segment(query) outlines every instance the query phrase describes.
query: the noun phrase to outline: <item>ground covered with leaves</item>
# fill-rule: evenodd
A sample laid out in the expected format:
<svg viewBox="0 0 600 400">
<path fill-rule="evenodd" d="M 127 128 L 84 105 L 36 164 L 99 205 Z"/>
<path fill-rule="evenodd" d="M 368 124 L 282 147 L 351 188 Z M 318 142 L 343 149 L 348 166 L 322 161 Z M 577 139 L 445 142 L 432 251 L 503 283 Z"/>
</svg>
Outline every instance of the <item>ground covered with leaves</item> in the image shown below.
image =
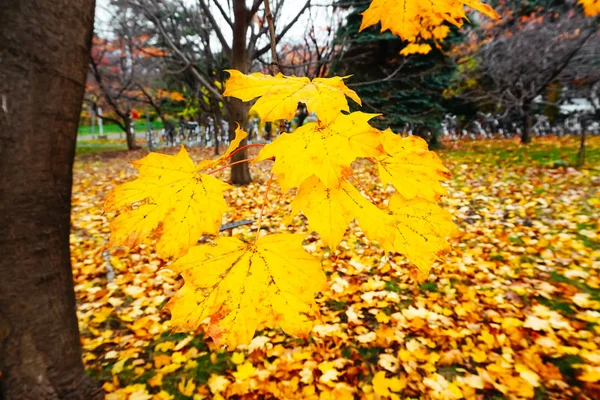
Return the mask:
<svg viewBox="0 0 600 400">
<path fill-rule="evenodd" d="M 135 170 L 126 162 L 143 157 L 143 152 L 105 152 L 79 155 L 75 168 L 71 249 L 84 358 L 90 374 L 101 382 L 109 400 L 130 399 L 276 398 L 280 399 L 521 398 L 600 398 L 600 137 L 589 140 L 586 168 L 571 168 L 577 148 L 576 139 L 539 139 L 525 149 L 513 141 L 485 141 L 448 144 L 439 154 L 454 175 L 444 202 L 462 231 L 461 236 L 453 241 L 453 249 L 434 265 L 429 276 L 420 276 L 403 256 L 386 254 L 376 243 L 369 242 L 354 224 L 336 250 L 325 249 L 316 234 L 308 233 L 303 217 L 296 217 L 289 227 L 281 222 L 290 212 L 290 196 L 272 186 L 262 228 L 273 231 L 306 232 L 305 249 L 323 256 L 323 264 L 329 279 L 329 290 L 317 295 L 322 319 L 307 341 L 287 336 L 280 330 L 259 331 L 250 344 L 230 352 L 219 349 L 201 333 L 172 333 L 167 311 L 162 307 L 183 283 L 147 245 L 130 251 L 107 248 L 109 233 L 107 216 L 101 211 L 106 194 L 116 185 L 135 178 Z M 252 220 L 254 224 L 236 228 L 224 234 L 252 238 L 256 231 L 270 160 L 253 167 L 254 184 L 229 191 L 226 200 L 234 206 L 224 222 Z M 359 163 L 357 176 L 368 190 L 382 198 L 387 190 L 377 181 L 369 163 Z M 195 161 L 211 156 L 212 150 L 194 149 L 189 151 Z"/>
</svg>

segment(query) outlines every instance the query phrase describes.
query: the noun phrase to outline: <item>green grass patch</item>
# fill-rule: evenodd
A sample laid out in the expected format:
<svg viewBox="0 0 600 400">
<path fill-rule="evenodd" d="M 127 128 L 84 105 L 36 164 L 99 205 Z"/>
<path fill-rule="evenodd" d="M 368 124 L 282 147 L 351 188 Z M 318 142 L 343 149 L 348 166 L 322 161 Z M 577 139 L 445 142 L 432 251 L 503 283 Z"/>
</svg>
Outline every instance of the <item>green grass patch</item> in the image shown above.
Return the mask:
<svg viewBox="0 0 600 400">
<path fill-rule="evenodd" d="M 425 282 L 419 286 L 419 289 L 424 292 L 430 292 L 437 293 L 438 291 L 438 287 L 436 283 L 434 282 Z"/>
<path fill-rule="evenodd" d="M 535 298 L 540 304 L 544 305 L 549 308 L 553 309 L 562 313 L 566 315 L 573 315 L 576 313 L 576 309 L 572 307 L 572 305 L 564 300 L 562 297 L 558 296 L 553 297 L 552 299 L 548 299 L 540 296 Z"/>
<path fill-rule="evenodd" d="M 76 154 L 81 155 L 99 152 L 106 151 L 110 151 L 127 150 L 127 146 L 125 142 L 118 141 L 96 140 L 91 140 L 89 141 L 78 141 L 76 147 Z"/>
<path fill-rule="evenodd" d="M 118 125 L 114 124 L 103 124 L 103 130 L 104 134 L 125 133 Z M 146 121 L 136 121 L 134 124 L 134 130 L 137 132 L 143 132 L 147 131 Z M 78 126 L 78 135 L 82 136 L 91 135 L 91 126 L 87 125 L 83 126 Z M 151 126 L 153 130 L 159 130 L 163 128 L 162 121 L 152 121 Z M 94 135 L 99 135 L 99 129 L 97 125 L 94 128 Z"/>
<path fill-rule="evenodd" d="M 553 358 L 548 357 L 544 359 L 545 362 L 549 362 L 555 365 L 560 371 L 563 376 L 569 381 L 574 381 L 577 374 L 577 369 L 573 366 L 580 364 L 585 364 L 585 361 L 581 357 L 574 355 L 566 355 L 561 357 Z"/>
<path fill-rule="evenodd" d="M 567 284 L 574 286 L 583 292 L 589 294 L 595 300 L 600 300 L 600 289 L 596 289 L 589 286 L 583 282 L 575 279 L 571 279 L 564 276 L 553 270 L 551 273 L 550 279 L 555 282 Z"/>
</svg>

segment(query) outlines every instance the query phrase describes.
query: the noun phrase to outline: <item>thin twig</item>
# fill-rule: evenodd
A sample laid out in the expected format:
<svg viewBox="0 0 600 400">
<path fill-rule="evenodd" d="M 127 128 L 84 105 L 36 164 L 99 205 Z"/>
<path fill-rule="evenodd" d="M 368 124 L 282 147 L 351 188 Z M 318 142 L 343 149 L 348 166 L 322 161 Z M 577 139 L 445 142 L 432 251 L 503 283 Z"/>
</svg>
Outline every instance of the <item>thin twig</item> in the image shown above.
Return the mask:
<svg viewBox="0 0 600 400">
<path fill-rule="evenodd" d="M 211 175 L 226 169 L 234 165 L 247 162 L 253 160 L 253 158 L 249 158 L 251 159 L 246 159 L 237 161 L 232 163 L 230 163 L 217 169 L 210 172 L 207 174 Z"/>
<path fill-rule="evenodd" d="M 275 29 L 269 1 L 270 0 L 264 0 L 264 2 L 266 17 L 269 29 L 270 42 L 272 57 L 271 65 L 273 74 L 279 73 L 280 69 L 278 59 L 276 48 L 276 42 Z"/>
<path fill-rule="evenodd" d="M 258 143 L 256 144 L 250 144 L 238 148 L 227 156 L 227 159 L 229 159 L 235 155 L 237 153 L 251 147 L 263 147 L 266 145 L 262 144 L 258 144 Z"/>
</svg>

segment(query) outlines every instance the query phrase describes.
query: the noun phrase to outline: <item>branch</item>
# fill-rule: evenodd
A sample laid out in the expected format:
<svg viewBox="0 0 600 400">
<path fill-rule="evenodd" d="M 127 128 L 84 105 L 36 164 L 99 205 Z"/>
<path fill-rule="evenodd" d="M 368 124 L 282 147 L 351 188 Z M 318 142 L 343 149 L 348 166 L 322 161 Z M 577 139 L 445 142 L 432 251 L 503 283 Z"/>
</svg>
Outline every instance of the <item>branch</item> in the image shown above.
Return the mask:
<svg viewBox="0 0 600 400">
<path fill-rule="evenodd" d="M 90 57 L 90 64 L 92 71 L 92 73 L 99 87 L 102 92 L 105 99 L 109 105 L 113 110 L 121 119 L 126 120 L 128 117 L 125 112 L 121 111 L 120 109 L 108 91 L 103 82 L 102 76 L 95 61 L 93 57 Z"/>
<path fill-rule="evenodd" d="M 404 66 L 406 62 L 407 61 L 403 61 L 398 68 L 391 73 L 391 74 L 386 77 L 381 79 L 364 82 L 356 83 L 348 83 L 347 86 L 352 87 L 356 87 L 374 84 L 378 83 L 382 83 L 390 80 L 397 74 L 400 72 L 400 71 Z"/>
<path fill-rule="evenodd" d="M 103 116 L 103 115 L 96 114 L 96 117 L 101 119 L 104 121 L 112 122 L 119 126 L 124 133 L 127 133 L 127 129 L 126 128 L 119 120 L 112 118 Z"/>
<path fill-rule="evenodd" d="M 296 23 L 304 12 L 310 7 L 311 1 L 312 0 L 308 0 L 303 7 L 293 19 L 276 37 L 275 42 L 278 43 L 285 35 Z M 255 57 L 259 57 L 263 55 L 269 51 L 271 45 L 267 45 L 257 51 Z"/>
<path fill-rule="evenodd" d="M 214 4 L 216 5 L 222 16 L 231 29 L 233 29 L 233 23 L 229 17 L 229 16 L 221 5 L 218 0 L 213 0 Z"/>
<path fill-rule="evenodd" d="M 273 19 L 273 15 L 271 12 L 269 0 L 264 0 L 265 11 L 266 17 L 268 24 L 270 36 L 270 42 L 272 61 L 271 60 L 272 73 L 275 74 L 280 72 L 279 64 L 278 59 L 276 48 L 275 33 L 275 29 Z"/>
<path fill-rule="evenodd" d="M 253 4 L 250 10 L 249 16 L 250 20 L 258 11 L 261 3 L 261 0 L 254 0 Z"/>
<path fill-rule="evenodd" d="M 224 51 L 227 55 L 231 53 L 231 49 L 228 44 L 217 22 L 204 1 L 205 0 L 197 0 L 200 6 L 206 15 L 218 38 Z M 230 25 L 233 26 L 233 24 Z"/>
<path fill-rule="evenodd" d="M 534 97 L 540 94 L 546 87 L 548 85 L 561 74 L 564 69 L 568 66 L 571 61 L 583 47 L 586 42 L 590 39 L 590 37 L 596 33 L 597 30 L 591 29 L 589 33 L 585 36 L 577 47 L 567 55 L 565 59 L 553 72 L 540 86 Z"/>
<path fill-rule="evenodd" d="M 156 17 L 152 16 L 153 21 L 155 25 L 159 30 L 161 34 L 168 44 L 179 56 L 186 64 L 192 64 L 186 55 L 176 46 L 168 35 L 165 31 L 160 21 Z M 191 70 L 194 75 L 207 89 L 214 96 L 216 100 L 222 100 L 222 96 L 198 71 L 195 67 L 192 67 Z"/>
</svg>

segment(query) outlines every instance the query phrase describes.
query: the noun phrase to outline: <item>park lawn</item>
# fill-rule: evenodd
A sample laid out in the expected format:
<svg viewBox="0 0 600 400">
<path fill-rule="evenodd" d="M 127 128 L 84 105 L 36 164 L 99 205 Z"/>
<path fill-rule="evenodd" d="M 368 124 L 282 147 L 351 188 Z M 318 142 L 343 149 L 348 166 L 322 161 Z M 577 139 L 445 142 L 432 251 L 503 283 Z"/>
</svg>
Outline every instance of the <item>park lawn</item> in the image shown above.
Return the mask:
<svg viewBox="0 0 600 400">
<path fill-rule="evenodd" d="M 76 150 L 76 155 L 81 155 L 100 152 L 109 151 L 114 151 L 127 150 L 125 139 L 108 140 L 106 139 L 91 139 L 89 140 L 81 140 L 77 141 Z"/>
<path fill-rule="evenodd" d="M 182 283 L 148 245 L 129 251 L 108 248 L 108 217 L 101 208 L 110 188 L 135 178 L 135 170 L 127 162 L 143 157 L 147 151 L 80 154 L 75 165 L 71 246 L 84 360 L 91 375 L 101 381 L 109 399 L 294 398 L 413 398 L 525 398 L 548 399 L 598 398 L 600 371 L 600 164 L 600 138 L 591 138 L 588 145 L 589 163 L 581 171 L 553 162 L 556 158 L 571 162 L 577 139 L 539 139 L 525 148 L 512 141 L 489 141 L 448 144 L 439 154 L 453 174 L 444 203 L 463 233 L 453 241 L 453 248 L 434 265 L 429 276 L 423 277 L 400 255 L 387 255 L 374 243 L 367 243 L 358 226 L 353 223 L 337 250 L 326 249 L 316 234 L 310 234 L 299 216 L 294 219 L 290 230 L 307 234 L 306 250 L 324 255 L 324 268 L 329 278 L 329 289 L 318 296 L 322 320 L 307 340 L 293 338 L 278 330 L 259 331 L 251 344 L 230 352 L 219 349 L 201 333 L 172 333 L 165 305 Z M 254 183 L 246 187 L 233 187 L 225 199 L 234 206 L 225 220 L 257 219 L 270 163 L 264 162 L 253 168 Z M 290 212 L 289 194 L 283 194 L 274 183 L 263 224 L 272 231 L 282 229 L 281 220 Z M 357 162 L 356 177 L 379 198 L 384 192 L 370 163 Z M 196 160 L 211 156 L 210 149 L 191 148 L 189 153 Z M 253 226 L 235 228 L 231 234 L 251 238 Z"/>
<path fill-rule="evenodd" d="M 103 124 L 103 130 L 105 134 L 120 134 L 125 132 L 117 125 L 115 124 Z M 136 132 L 147 132 L 147 125 L 145 120 L 134 121 L 134 127 Z M 86 136 L 91 135 L 91 129 L 90 125 L 81 125 L 78 129 L 78 136 Z M 163 128 L 161 121 L 152 121 L 151 124 L 153 130 L 159 130 Z M 100 131 L 96 123 L 94 130 L 94 135 L 98 135 Z"/>
</svg>

